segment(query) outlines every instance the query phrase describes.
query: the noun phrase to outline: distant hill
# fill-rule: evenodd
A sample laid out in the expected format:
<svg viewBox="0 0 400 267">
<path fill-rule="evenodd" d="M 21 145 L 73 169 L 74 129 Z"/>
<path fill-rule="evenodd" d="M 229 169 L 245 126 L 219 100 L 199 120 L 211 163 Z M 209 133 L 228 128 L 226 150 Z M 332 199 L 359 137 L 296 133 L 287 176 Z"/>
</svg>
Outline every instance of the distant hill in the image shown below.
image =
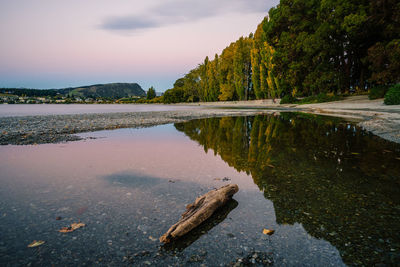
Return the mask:
<svg viewBox="0 0 400 267">
<path fill-rule="evenodd" d="M 75 88 L 72 88 L 67 94 L 71 96 L 96 97 L 94 98 L 101 97 L 106 97 L 116 99 L 125 97 L 140 96 L 145 96 L 146 92 L 136 83 L 113 83 L 109 84 L 100 84 Z"/>
<path fill-rule="evenodd" d="M 62 95 L 69 96 L 90 97 L 97 98 L 102 97 L 116 99 L 127 97 L 138 96 L 145 96 L 146 92 L 142 89 L 140 85 L 136 83 L 112 83 L 108 84 L 100 84 L 85 86 L 69 88 L 57 89 L 47 89 L 43 90 L 37 89 L 4 88 L 0 88 L 0 93 L 7 93 L 14 94 L 20 96 L 24 95 L 30 97 L 51 96 Z"/>
</svg>

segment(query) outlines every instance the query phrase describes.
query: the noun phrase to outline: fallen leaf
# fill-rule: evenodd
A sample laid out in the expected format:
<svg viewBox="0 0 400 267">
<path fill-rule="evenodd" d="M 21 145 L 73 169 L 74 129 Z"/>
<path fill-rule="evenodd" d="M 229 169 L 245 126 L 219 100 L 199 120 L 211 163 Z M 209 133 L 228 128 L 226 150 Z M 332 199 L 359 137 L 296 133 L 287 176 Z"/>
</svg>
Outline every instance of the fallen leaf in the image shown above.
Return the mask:
<svg viewBox="0 0 400 267">
<path fill-rule="evenodd" d="M 80 222 L 78 223 L 72 223 L 71 226 L 67 227 L 64 227 L 59 230 L 60 233 L 66 233 L 73 232 L 75 230 L 85 226 L 85 224 Z"/>
<path fill-rule="evenodd" d="M 263 230 L 263 234 L 267 235 L 271 235 L 274 234 L 275 230 L 265 229 Z"/>
<path fill-rule="evenodd" d="M 45 241 L 40 240 L 38 241 L 34 240 L 34 241 L 27 246 L 27 247 L 32 248 L 39 246 L 45 243 Z"/>
<path fill-rule="evenodd" d="M 72 223 L 71 226 L 72 229 L 75 230 L 85 226 L 85 224 L 80 222 L 78 223 Z"/>
<path fill-rule="evenodd" d="M 61 233 L 68 233 L 74 231 L 71 227 L 63 227 L 58 231 Z"/>
<path fill-rule="evenodd" d="M 267 164 L 267 166 L 271 168 L 275 168 L 275 166 L 271 164 Z"/>
</svg>

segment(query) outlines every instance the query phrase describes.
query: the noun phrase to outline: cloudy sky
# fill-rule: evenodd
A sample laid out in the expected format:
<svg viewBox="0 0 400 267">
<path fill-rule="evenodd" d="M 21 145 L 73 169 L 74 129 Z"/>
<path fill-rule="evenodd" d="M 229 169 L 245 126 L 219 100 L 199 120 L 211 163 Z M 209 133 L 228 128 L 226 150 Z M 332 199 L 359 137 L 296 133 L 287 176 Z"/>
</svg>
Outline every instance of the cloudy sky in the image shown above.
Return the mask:
<svg viewBox="0 0 400 267">
<path fill-rule="evenodd" d="M 0 87 L 56 88 L 113 82 L 138 82 L 145 90 L 154 85 L 157 91 L 164 91 L 172 86 L 173 82 L 201 62 L 207 55 L 211 57 L 240 37 L 254 31 L 269 9 L 277 4 L 278 0 L 115 0 L 72 0 L 66 1 L 44 0 L 0 0 Z"/>
</svg>

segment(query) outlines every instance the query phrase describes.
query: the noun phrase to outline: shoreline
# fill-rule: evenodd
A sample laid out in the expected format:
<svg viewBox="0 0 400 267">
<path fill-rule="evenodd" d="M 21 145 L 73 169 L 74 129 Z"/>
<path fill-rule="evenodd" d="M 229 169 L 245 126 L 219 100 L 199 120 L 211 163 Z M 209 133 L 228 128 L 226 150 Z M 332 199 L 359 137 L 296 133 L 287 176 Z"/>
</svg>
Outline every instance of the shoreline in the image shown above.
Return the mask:
<svg viewBox="0 0 400 267">
<path fill-rule="evenodd" d="M 172 123 L 185 122 L 194 119 L 231 116 L 251 116 L 272 113 L 271 111 L 245 110 L 239 109 L 235 110 L 213 109 L 188 109 L 169 111 L 132 112 L 112 113 L 73 114 L 63 115 L 43 115 L 29 116 L 7 117 L 0 117 L 0 145 L 30 145 L 50 143 L 58 143 L 68 141 L 76 141 L 83 139 L 75 134 L 123 128 L 143 128 Z"/>
<path fill-rule="evenodd" d="M 344 118 L 353 122 L 368 131 L 389 141 L 400 143 L 400 106 L 385 106 L 382 99 L 374 100 L 368 100 L 367 96 L 355 96 L 339 101 L 313 104 L 299 105 L 291 104 L 281 105 L 272 103 L 272 100 L 262 100 L 248 101 L 176 104 L 176 106 L 187 106 L 187 108 L 171 111 L 120 112 L 116 113 L 100 113 L 26 116 L 10 117 L 0 117 L 0 145 L 20 145 L 50 143 L 81 140 L 80 136 L 74 134 L 122 128 L 140 128 L 172 123 L 184 122 L 195 119 L 230 116 L 252 116 L 262 114 L 270 114 L 282 112 L 300 112 Z M 193 106 L 202 107 L 194 109 Z"/>
<path fill-rule="evenodd" d="M 301 105 L 297 104 L 278 104 L 279 100 L 274 104 L 271 99 L 265 100 L 244 101 L 224 102 L 201 103 L 191 104 L 193 105 L 217 108 L 238 108 L 263 109 L 269 109 L 277 111 L 284 111 L 301 112 L 313 114 L 340 117 L 357 122 L 357 125 L 374 134 L 384 139 L 400 144 L 400 105 L 396 105 L 390 106 L 383 104 L 383 99 L 369 100 L 366 94 L 361 96 L 355 96 L 347 97 L 343 100 L 330 102 L 311 104 L 305 104 Z"/>
</svg>

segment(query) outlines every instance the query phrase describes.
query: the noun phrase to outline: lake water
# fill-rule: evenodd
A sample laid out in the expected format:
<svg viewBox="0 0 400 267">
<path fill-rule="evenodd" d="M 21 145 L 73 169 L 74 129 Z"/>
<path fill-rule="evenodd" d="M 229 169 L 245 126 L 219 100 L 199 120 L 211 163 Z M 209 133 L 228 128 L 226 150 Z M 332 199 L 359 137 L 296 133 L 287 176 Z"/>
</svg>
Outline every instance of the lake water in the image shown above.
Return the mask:
<svg viewBox="0 0 400 267">
<path fill-rule="evenodd" d="M 0 117 L 22 116 L 41 115 L 50 115 L 73 114 L 98 113 L 106 113 L 129 112 L 137 112 L 160 111 L 169 111 L 187 109 L 189 106 L 165 105 L 143 104 L 103 104 L 39 104 L 17 104 L 1 105 L 0 103 Z M 190 106 L 190 108 L 199 108 L 195 106 Z"/>
<path fill-rule="evenodd" d="M 163 266 L 172 265 L 209 266 L 241 265 L 311 266 L 373 265 L 377 264 L 396 265 L 400 259 L 400 146 L 371 135 L 340 119 L 291 113 L 285 113 L 280 116 L 266 116 L 205 119 L 144 129 L 122 129 L 81 134 L 81 136 L 94 138 L 75 142 L 29 146 L 0 146 L 0 266 L 33 265 L 104 265 Z M 237 183 L 240 189 L 231 202 L 198 228 L 180 240 L 168 245 L 161 245 L 157 239 L 185 212 L 185 206 L 198 196 L 228 183 Z M 57 231 L 77 221 L 85 223 L 85 227 L 66 234 Z M 35 248 L 26 248 L 34 240 L 44 240 L 44 244 Z M 270 236 L 263 234 L 263 229 L 274 229 L 275 233 Z"/>
</svg>

